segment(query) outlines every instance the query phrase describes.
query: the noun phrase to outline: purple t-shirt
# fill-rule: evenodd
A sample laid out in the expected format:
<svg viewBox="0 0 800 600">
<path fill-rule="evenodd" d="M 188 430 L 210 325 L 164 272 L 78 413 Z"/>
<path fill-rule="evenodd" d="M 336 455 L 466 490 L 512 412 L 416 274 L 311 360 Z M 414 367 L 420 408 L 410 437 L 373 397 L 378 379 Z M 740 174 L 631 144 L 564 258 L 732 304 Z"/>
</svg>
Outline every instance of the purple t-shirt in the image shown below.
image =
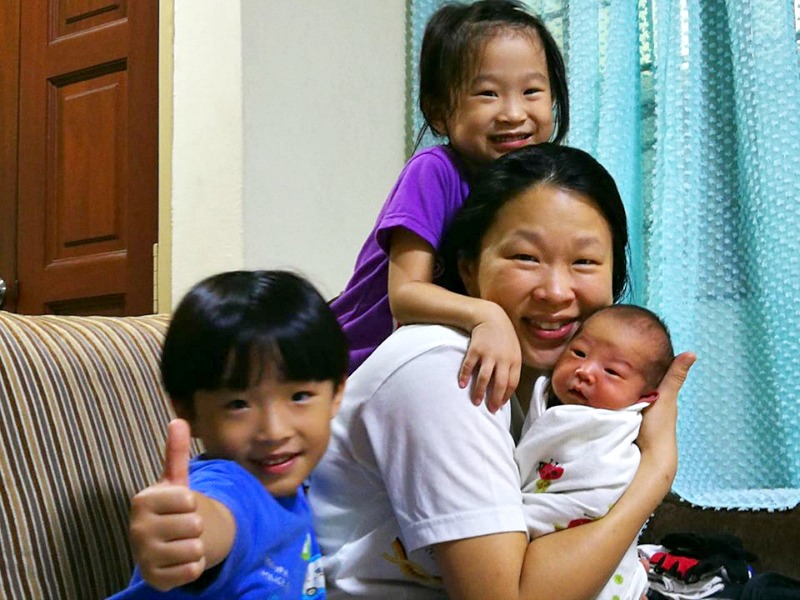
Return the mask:
<svg viewBox="0 0 800 600">
<path fill-rule="evenodd" d="M 358 256 L 353 274 L 344 291 L 330 303 L 350 343 L 350 372 L 354 371 L 394 329 L 388 294 L 389 247 L 392 230 L 402 227 L 416 234 L 437 249 L 450 222 L 463 205 L 469 190 L 465 175 L 458 159 L 449 147 L 441 145 L 422 150 L 409 159 L 381 211 L 372 232 L 367 239 Z"/>
</svg>

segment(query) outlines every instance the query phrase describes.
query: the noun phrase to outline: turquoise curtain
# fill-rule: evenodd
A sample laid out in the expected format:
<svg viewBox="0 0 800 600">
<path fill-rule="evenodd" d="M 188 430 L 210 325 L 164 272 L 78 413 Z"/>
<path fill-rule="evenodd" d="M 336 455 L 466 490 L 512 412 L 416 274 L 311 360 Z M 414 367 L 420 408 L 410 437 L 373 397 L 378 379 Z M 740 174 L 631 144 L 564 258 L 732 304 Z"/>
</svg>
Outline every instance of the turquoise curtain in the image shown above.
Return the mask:
<svg viewBox="0 0 800 600">
<path fill-rule="evenodd" d="M 650 307 L 666 318 L 678 350 L 693 349 L 699 357 L 680 398 L 679 436 L 680 466 L 673 490 L 685 499 L 700 506 L 781 509 L 800 504 L 800 386 L 793 381 L 800 373 L 800 35 L 800 0 L 527 0 L 532 11 L 544 17 L 566 55 L 572 106 L 572 124 L 568 143 L 591 152 L 615 175 L 631 220 L 633 289 L 632 300 Z M 412 0 L 409 5 L 409 75 L 413 82 L 421 33 L 428 17 L 442 1 Z M 409 134 L 418 130 L 420 120 L 411 100 L 416 92 L 415 82 L 409 86 Z"/>
</svg>

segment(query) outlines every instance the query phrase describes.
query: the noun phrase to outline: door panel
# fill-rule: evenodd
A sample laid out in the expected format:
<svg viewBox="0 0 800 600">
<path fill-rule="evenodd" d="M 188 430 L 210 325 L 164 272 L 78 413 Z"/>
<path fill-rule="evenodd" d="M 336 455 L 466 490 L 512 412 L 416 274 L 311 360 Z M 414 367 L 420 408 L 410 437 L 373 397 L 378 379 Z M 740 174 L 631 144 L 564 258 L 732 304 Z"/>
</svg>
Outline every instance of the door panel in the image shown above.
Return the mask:
<svg viewBox="0 0 800 600">
<path fill-rule="evenodd" d="M 152 248 L 157 239 L 157 36 L 158 0 L 117 1 L 101 0 L 26 0 L 21 5 L 19 136 L 18 278 L 20 282 L 18 310 L 25 313 L 98 314 L 142 314 L 152 312 L 153 284 Z"/>
<path fill-rule="evenodd" d="M 117 62 L 115 72 L 83 72 L 80 77 L 60 79 L 49 86 L 50 135 L 53 144 L 49 147 L 48 178 L 52 183 L 52 194 L 48 194 L 47 265 L 62 259 L 97 256 L 109 252 L 125 251 L 126 245 L 125 201 L 127 189 L 125 157 L 127 122 L 127 74 Z"/>
<path fill-rule="evenodd" d="M 116 1 L 104 0 L 59 0 L 57 8 L 57 15 L 55 19 L 57 26 L 57 36 L 67 36 L 87 29 L 123 19 L 127 16 L 127 0 Z"/>
</svg>

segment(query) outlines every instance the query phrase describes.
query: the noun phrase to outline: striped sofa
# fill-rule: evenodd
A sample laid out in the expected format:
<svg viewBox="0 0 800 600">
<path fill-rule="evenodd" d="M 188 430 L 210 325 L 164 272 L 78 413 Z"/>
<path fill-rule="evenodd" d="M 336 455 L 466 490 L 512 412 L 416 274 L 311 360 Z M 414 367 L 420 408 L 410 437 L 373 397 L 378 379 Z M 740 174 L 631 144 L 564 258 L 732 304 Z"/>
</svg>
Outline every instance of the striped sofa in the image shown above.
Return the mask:
<svg viewBox="0 0 800 600">
<path fill-rule="evenodd" d="M 169 318 L 163 314 L 140 317 L 94 317 L 22 316 L 0 311 L 0 600 L 100 600 L 126 586 L 133 564 L 127 540 L 129 497 L 160 474 L 165 427 L 172 414 L 160 387 L 158 365 L 161 344 Z M 800 507 L 779 513 L 704 510 L 669 499 L 654 515 L 642 541 L 655 542 L 668 532 L 689 531 L 701 533 L 727 532 L 737 535 L 759 556 L 758 571 L 774 571 L 800 579 Z"/>
<path fill-rule="evenodd" d="M 99 600 L 124 587 L 130 576 L 133 561 L 126 538 L 130 495 L 156 479 L 160 471 L 163 437 L 171 412 L 160 386 L 158 366 L 161 344 L 168 321 L 168 316 L 109 317 L 22 316 L 0 311 L 0 554 L 0 599 Z"/>
</svg>

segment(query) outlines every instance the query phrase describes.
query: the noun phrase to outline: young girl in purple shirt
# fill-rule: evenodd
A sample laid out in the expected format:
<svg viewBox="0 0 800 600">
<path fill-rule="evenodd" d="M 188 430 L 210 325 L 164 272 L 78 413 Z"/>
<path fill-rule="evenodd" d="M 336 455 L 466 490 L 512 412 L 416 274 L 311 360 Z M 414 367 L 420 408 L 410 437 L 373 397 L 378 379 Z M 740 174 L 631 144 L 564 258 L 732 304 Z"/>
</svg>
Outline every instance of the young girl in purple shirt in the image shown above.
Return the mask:
<svg viewBox="0 0 800 600">
<path fill-rule="evenodd" d="M 509 398 L 518 384 L 521 361 L 519 344 L 507 316 L 494 302 L 458 295 L 436 285 L 435 255 L 448 224 L 464 203 L 474 172 L 513 149 L 549 141 L 560 142 L 566 135 L 569 122 L 569 108 L 565 69 L 561 53 L 544 24 L 515 0 L 481 0 L 470 5 L 450 4 L 439 9 L 428 22 L 421 47 L 419 104 L 427 127 L 449 143 L 420 151 L 409 160 L 400 175 L 358 257 L 353 275 L 343 292 L 331 304 L 350 344 L 350 373 L 357 368 L 392 331 L 396 324 L 426 322 L 454 326 L 471 333 L 470 347 L 458 375 L 460 387 L 466 387 L 474 372 L 472 399 L 478 404 L 488 391 L 487 403 L 493 411 Z"/>
</svg>

